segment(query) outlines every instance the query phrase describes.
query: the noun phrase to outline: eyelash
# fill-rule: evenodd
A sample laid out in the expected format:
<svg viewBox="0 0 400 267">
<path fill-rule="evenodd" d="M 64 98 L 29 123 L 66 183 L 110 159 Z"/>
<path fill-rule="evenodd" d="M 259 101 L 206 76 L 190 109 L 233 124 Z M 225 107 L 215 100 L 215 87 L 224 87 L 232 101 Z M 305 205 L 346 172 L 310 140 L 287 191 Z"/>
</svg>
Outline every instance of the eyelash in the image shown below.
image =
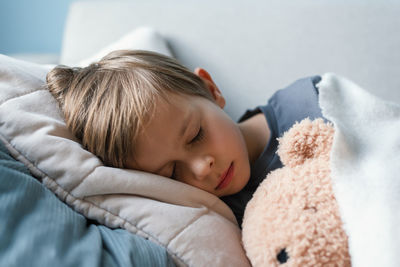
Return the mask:
<svg viewBox="0 0 400 267">
<path fill-rule="evenodd" d="M 203 140 L 204 138 L 204 132 L 202 127 L 200 127 L 198 132 L 197 135 L 188 143 L 191 145 L 195 144 Z M 176 164 L 177 163 L 175 163 L 172 170 L 172 174 L 171 174 L 170 178 L 174 179 L 175 178 Z"/>
<path fill-rule="evenodd" d="M 190 144 L 193 144 L 201 141 L 204 137 L 204 132 L 202 128 L 203 127 L 200 127 L 198 132 L 196 136 L 190 141 Z"/>
</svg>

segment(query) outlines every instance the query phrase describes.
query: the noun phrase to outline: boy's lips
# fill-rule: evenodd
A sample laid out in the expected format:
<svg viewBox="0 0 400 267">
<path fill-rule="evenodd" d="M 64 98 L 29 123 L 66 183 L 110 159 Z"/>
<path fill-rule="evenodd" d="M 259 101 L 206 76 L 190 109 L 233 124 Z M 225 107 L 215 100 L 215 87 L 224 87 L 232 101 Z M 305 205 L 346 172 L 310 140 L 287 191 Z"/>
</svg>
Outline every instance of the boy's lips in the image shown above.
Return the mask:
<svg viewBox="0 0 400 267">
<path fill-rule="evenodd" d="M 220 178 L 220 182 L 216 188 L 216 190 L 219 190 L 225 188 L 227 186 L 228 186 L 232 179 L 234 172 L 234 167 L 233 162 L 232 162 L 226 171 L 222 174 Z"/>
</svg>

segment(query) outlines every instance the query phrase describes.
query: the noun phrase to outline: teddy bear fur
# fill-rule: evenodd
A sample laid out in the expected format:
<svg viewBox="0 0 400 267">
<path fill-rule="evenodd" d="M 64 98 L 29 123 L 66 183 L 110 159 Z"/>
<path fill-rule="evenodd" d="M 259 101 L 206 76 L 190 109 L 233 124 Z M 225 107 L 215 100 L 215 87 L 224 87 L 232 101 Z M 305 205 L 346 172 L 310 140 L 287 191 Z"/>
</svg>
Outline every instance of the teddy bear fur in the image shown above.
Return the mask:
<svg viewBox="0 0 400 267">
<path fill-rule="evenodd" d="M 266 178 L 259 186 L 246 208 L 242 225 L 243 243 L 247 255 L 253 266 L 351 266 L 348 248 L 348 239 L 342 227 L 342 223 L 337 203 L 334 196 L 330 175 L 329 158 L 334 132 L 332 125 L 324 123 L 322 119 L 312 121 L 306 119 L 296 124 L 279 139 L 278 153 L 284 166 L 268 174 Z"/>
</svg>

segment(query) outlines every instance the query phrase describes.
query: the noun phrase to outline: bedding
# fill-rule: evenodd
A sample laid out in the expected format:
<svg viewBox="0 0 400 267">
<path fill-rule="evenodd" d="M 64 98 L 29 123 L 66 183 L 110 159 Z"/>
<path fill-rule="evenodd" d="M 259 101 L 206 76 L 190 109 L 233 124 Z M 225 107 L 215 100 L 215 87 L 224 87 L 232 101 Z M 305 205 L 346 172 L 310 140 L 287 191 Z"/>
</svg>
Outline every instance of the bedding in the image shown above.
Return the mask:
<svg viewBox="0 0 400 267">
<path fill-rule="evenodd" d="M 84 149 L 66 127 L 61 113 L 55 100 L 45 88 L 45 76 L 52 66 L 44 66 L 21 61 L 0 55 L 0 138 L 12 155 L 27 166 L 32 174 L 64 202 L 87 218 L 109 227 L 125 229 L 132 233 L 145 238 L 165 249 L 178 266 L 250 266 L 241 244 L 241 232 L 232 211 L 217 197 L 204 191 L 176 181 L 159 176 L 134 170 L 118 169 L 104 166 L 98 158 Z"/>
<path fill-rule="evenodd" d="M 172 259 L 168 254 L 165 249 L 143 238 L 121 229 L 113 229 L 93 223 L 74 211 L 61 201 L 30 174 L 26 166 L 12 158 L 8 153 L 4 145 L 0 141 L 0 215 L 1 219 L 0 232 L 0 266 L 29 266 L 33 267 L 54 266 L 88 267 L 111 266 L 174 266 Z"/>
<path fill-rule="evenodd" d="M 333 189 L 339 206 L 344 228 L 349 238 L 349 249 L 353 267 L 388 266 L 392 267 L 400 266 L 400 260 L 398 253 L 400 246 L 400 142 L 400 104 L 384 101 L 369 93 L 355 83 L 334 74 L 325 74 L 318 85 L 320 92 L 320 104 L 324 116 L 334 123 L 335 131 L 334 140 L 331 155 L 331 165 Z"/>
</svg>

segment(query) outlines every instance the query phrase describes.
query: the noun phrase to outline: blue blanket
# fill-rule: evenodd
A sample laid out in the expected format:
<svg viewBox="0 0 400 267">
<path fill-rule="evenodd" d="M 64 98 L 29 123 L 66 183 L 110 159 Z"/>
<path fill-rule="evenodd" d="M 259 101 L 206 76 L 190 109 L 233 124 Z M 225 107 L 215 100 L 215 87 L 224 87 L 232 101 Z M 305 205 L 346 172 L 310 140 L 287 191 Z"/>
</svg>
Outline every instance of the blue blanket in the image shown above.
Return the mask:
<svg viewBox="0 0 400 267">
<path fill-rule="evenodd" d="M 63 203 L 30 174 L 24 165 L 11 157 L 2 143 L 0 145 L 0 266 L 72 266 L 77 267 L 82 266 L 86 267 L 95 266 L 175 266 L 165 249 L 142 238 L 121 229 L 111 229 L 89 221 Z"/>
</svg>

